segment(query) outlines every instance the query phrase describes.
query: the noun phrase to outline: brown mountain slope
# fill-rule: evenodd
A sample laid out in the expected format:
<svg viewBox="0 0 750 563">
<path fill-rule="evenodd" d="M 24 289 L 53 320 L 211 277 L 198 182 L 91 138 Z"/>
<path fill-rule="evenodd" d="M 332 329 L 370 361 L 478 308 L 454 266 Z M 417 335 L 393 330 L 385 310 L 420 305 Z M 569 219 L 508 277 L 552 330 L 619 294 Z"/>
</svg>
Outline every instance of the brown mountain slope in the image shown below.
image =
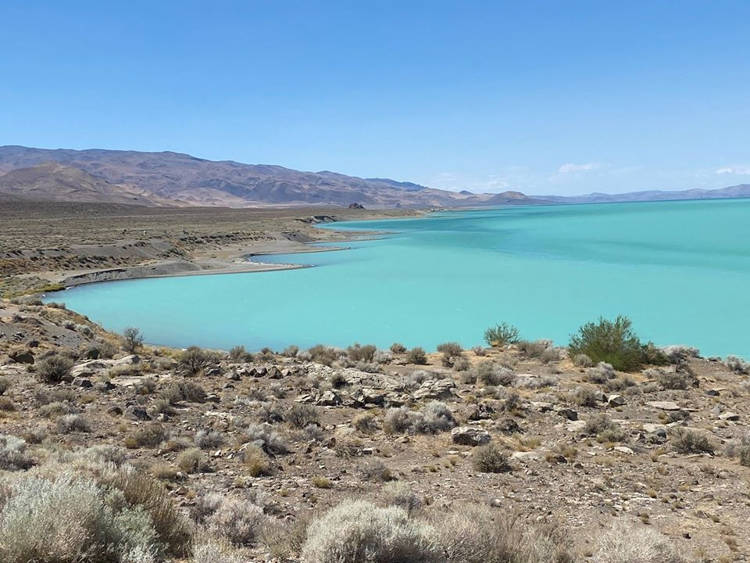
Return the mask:
<svg viewBox="0 0 750 563">
<path fill-rule="evenodd" d="M 31 167 L 15 169 L 0 176 L 0 193 L 5 198 L 13 200 L 84 202 L 123 203 L 154 206 L 175 203 L 131 186 L 112 184 L 101 178 L 96 177 L 78 168 L 53 162 L 48 162 Z"/>
<path fill-rule="evenodd" d="M 508 194 L 474 195 L 433 189 L 407 182 L 398 182 L 386 179 L 364 179 L 331 172 L 304 172 L 273 165 L 251 165 L 230 161 L 211 161 L 173 152 L 147 152 L 100 150 L 39 149 L 14 146 L 0 147 L 0 171 L 37 166 L 44 162 L 53 161 L 80 169 L 111 184 L 130 186 L 162 198 L 195 205 L 239 206 L 274 205 L 347 205 L 357 202 L 369 207 L 398 207 L 469 206 L 502 203 L 534 203 L 522 194 Z"/>
</svg>

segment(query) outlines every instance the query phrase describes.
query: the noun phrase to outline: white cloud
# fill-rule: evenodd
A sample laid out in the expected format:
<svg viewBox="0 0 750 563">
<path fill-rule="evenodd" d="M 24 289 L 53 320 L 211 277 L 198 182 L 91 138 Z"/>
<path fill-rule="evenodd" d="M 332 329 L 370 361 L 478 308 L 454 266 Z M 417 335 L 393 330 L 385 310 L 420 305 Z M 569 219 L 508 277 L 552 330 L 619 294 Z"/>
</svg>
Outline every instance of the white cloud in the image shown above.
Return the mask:
<svg viewBox="0 0 750 563">
<path fill-rule="evenodd" d="M 726 167 L 718 168 L 714 173 L 721 175 L 725 174 L 736 175 L 750 175 L 750 166 L 732 166 L 730 167 Z"/>
<path fill-rule="evenodd" d="M 566 163 L 560 166 L 558 170 L 558 174 L 566 174 L 591 171 L 600 167 L 599 163 L 590 162 L 592 163 L 584 163 L 580 164 L 572 163 Z"/>
</svg>

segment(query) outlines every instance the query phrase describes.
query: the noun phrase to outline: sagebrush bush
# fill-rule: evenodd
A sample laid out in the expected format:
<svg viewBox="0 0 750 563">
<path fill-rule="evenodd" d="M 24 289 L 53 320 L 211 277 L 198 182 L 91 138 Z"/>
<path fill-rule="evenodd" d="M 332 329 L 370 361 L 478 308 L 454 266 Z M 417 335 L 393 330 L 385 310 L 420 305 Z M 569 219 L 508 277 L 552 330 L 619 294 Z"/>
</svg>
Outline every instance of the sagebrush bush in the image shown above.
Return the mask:
<svg viewBox="0 0 750 563">
<path fill-rule="evenodd" d="M 676 452 L 683 454 L 702 453 L 714 453 L 714 448 L 706 435 L 686 428 L 676 427 L 671 434 L 671 443 Z"/>
<path fill-rule="evenodd" d="M 34 462 L 26 453 L 26 441 L 20 438 L 10 435 L 0 434 L 0 470 L 14 471 L 27 469 L 33 466 Z"/>
<path fill-rule="evenodd" d="M 260 446 L 253 444 L 248 444 L 242 452 L 242 460 L 248 471 L 252 477 L 266 476 L 272 474 L 272 468 L 269 460 L 265 452 Z"/>
<path fill-rule="evenodd" d="M 246 563 L 248 559 L 228 542 L 229 541 L 211 537 L 198 539 L 193 547 L 193 554 L 192 563 Z"/>
<path fill-rule="evenodd" d="M 427 364 L 427 357 L 425 351 L 420 347 L 415 347 L 408 351 L 406 358 L 406 361 L 411 364 L 419 365 L 423 365 Z"/>
<path fill-rule="evenodd" d="M 332 348 L 321 345 L 316 345 L 309 349 L 308 352 L 313 362 L 325 365 L 330 366 L 338 359 L 339 355 L 337 351 Z"/>
<path fill-rule="evenodd" d="M 250 502 L 232 498 L 225 498 L 214 512 L 206 518 L 206 524 L 209 531 L 218 536 L 223 536 L 235 545 L 250 545 L 255 542 L 263 526 L 266 522 L 266 517 L 263 512 L 262 508 Z"/>
<path fill-rule="evenodd" d="M 689 370 L 685 369 L 672 372 L 673 371 L 660 371 L 656 378 L 659 385 L 665 389 L 672 390 L 685 390 L 698 385 L 698 380 L 694 373 Z"/>
<path fill-rule="evenodd" d="M 498 364 L 491 360 L 482 360 L 471 370 L 473 378 L 479 383 L 486 386 L 496 386 L 500 385 L 505 386 L 512 385 L 515 380 L 515 374 L 507 368 Z"/>
<path fill-rule="evenodd" d="M 194 439 L 196 446 L 202 449 L 214 449 L 220 447 L 225 441 L 224 435 L 220 432 L 209 430 L 199 430 L 196 434 Z"/>
<path fill-rule="evenodd" d="M 319 414 L 317 408 L 313 405 L 302 403 L 295 403 L 290 407 L 285 415 L 285 420 L 295 427 L 300 429 L 310 424 L 315 424 L 319 422 Z"/>
<path fill-rule="evenodd" d="M 396 506 L 406 510 L 408 514 L 412 514 L 422 506 L 422 501 L 414 492 L 412 486 L 402 481 L 392 481 L 385 484 L 382 488 L 383 499 L 386 504 Z"/>
<path fill-rule="evenodd" d="M 68 357 L 57 354 L 52 354 L 39 362 L 36 366 L 36 372 L 38 376 L 43 382 L 53 384 L 59 383 L 68 377 L 73 366 L 73 361 Z"/>
<path fill-rule="evenodd" d="M 370 413 L 360 413 L 355 416 L 352 420 L 352 425 L 360 432 L 367 434 L 371 433 L 377 430 L 377 425 L 376 420 L 374 415 Z"/>
<path fill-rule="evenodd" d="M 616 442 L 621 441 L 625 438 L 625 434 L 620 425 L 611 420 L 606 414 L 595 414 L 586 423 L 583 431 L 587 434 L 597 436 L 598 441 L 605 442 Z"/>
<path fill-rule="evenodd" d="M 176 458 L 175 462 L 181 471 L 189 474 L 198 473 L 206 469 L 207 463 L 203 454 L 199 448 L 189 448 L 179 453 Z"/>
<path fill-rule="evenodd" d="M 438 520 L 437 529 L 445 550 L 447 562 L 466 563 L 572 563 L 573 558 L 568 537 L 562 530 L 552 525 L 531 525 L 512 514 L 485 506 L 474 504 L 459 504 Z"/>
<path fill-rule="evenodd" d="M 204 371 L 217 363 L 219 357 L 215 353 L 206 351 L 196 346 L 190 346 L 179 354 L 178 361 L 178 371 L 186 375 L 196 375 Z"/>
<path fill-rule="evenodd" d="M 347 349 L 347 354 L 350 360 L 354 362 L 372 362 L 377 349 L 375 345 L 366 345 L 362 346 L 356 342 L 355 344 Z"/>
<path fill-rule="evenodd" d="M 140 428 L 130 437 L 126 441 L 126 446 L 131 447 L 156 447 L 167 438 L 167 433 L 165 429 L 161 424 L 155 423 L 150 423 Z"/>
<path fill-rule="evenodd" d="M 488 328 L 485 332 L 484 335 L 485 340 L 489 346 L 496 347 L 501 347 L 518 342 L 519 338 L 519 330 L 515 327 L 505 322 L 503 322 L 493 327 Z"/>
<path fill-rule="evenodd" d="M 664 536 L 652 528 L 620 521 L 616 521 L 609 529 L 598 537 L 594 559 L 598 563 L 682 563 L 686 560 L 679 554 L 677 548 Z"/>
<path fill-rule="evenodd" d="M 475 469 L 480 472 L 491 473 L 497 473 L 508 472 L 512 470 L 508 460 L 508 455 L 494 443 L 489 444 L 475 448 L 472 454 L 472 462 Z"/>
<path fill-rule="evenodd" d="M 407 349 L 403 344 L 396 342 L 397 343 L 393 343 L 390 347 L 390 351 L 395 354 L 401 354 L 406 353 Z"/>
<path fill-rule="evenodd" d="M 228 355 L 229 359 L 233 362 L 253 362 L 253 355 L 246 351 L 245 347 L 241 345 L 235 346 L 230 349 Z"/>
<path fill-rule="evenodd" d="M 634 371 L 649 363 L 655 364 L 666 363 L 666 358 L 651 343 L 643 344 L 632 330 L 632 322 L 627 317 L 619 316 L 613 321 L 601 318 L 596 323 L 592 322 L 586 324 L 579 328 L 578 332 L 572 336 L 569 345 L 569 354 L 574 357 L 580 354 L 585 354 L 594 362 L 605 362 L 611 364 L 615 369 L 625 371 Z"/>
<path fill-rule="evenodd" d="M 345 501 L 328 511 L 320 518 L 309 525 L 306 540 L 302 550 L 302 560 L 306 563 L 395 563 L 400 562 L 421 563 L 432 563 L 444 559 L 437 533 L 429 524 L 410 519 L 406 511 L 401 508 L 393 506 L 382 508 L 365 501 Z"/>
<path fill-rule="evenodd" d="M 59 418 L 57 421 L 57 432 L 61 434 L 67 434 L 73 432 L 90 432 L 91 428 L 88 420 L 84 416 L 76 414 L 69 414 Z"/>
<path fill-rule="evenodd" d="M 421 412 L 411 411 L 406 407 L 392 408 L 386 414 L 383 421 L 383 430 L 388 434 L 408 433 L 413 434 L 433 434 L 448 430 L 454 427 L 456 423 L 452 413 L 446 405 L 438 401 L 431 401 Z"/>
<path fill-rule="evenodd" d="M 8 378 L 4 377 L 0 377 L 0 395 L 3 395 L 7 390 L 10 386 L 10 381 Z"/>
<path fill-rule="evenodd" d="M 168 401 L 172 405 L 176 404 L 182 401 L 202 403 L 206 401 L 207 395 L 206 391 L 198 384 L 188 380 L 174 381 L 161 391 L 160 396 Z"/>
<path fill-rule="evenodd" d="M 243 433 L 245 441 L 253 443 L 267 453 L 273 455 L 285 454 L 289 452 L 289 446 L 281 435 L 273 429 L 272 425 L 266 424 L 249 424 Z"/>
</svg>

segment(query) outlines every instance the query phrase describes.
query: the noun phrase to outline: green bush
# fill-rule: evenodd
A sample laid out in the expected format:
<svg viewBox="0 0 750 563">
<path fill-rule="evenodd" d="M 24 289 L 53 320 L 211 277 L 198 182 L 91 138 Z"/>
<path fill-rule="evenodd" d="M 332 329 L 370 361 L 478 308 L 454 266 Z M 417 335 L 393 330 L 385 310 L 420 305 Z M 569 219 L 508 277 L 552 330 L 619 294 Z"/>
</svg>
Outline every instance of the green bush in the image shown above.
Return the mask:
<svg viewBox="0 0 750 563">
<path fill-rule="evenodd" d="M 632 324 L 629 318 L 619 315 L 613 322 L 601 317 L 597 323 L 591 322 L 580 327 L 578 333 L 572 336 L 569 346 L 569 351 L 571 358 L 584 354 L 595 363 L 606 362 L 618 370 L 629 371 L 639 370 L 644 364 L 661 364 L 666 363 L 666 358 L 650 343 L 643 345 L 631 328 Z"/>
<path fill-rule="evenodd" d="M 519 332 L 517 328 L 505 322 L 502 322 L 493 327 L 488 328 L 485 332 L 484 337 L 488 345 L 495 347 L 501 347 L 518 342 L 519 338 Z"/>
</svg>

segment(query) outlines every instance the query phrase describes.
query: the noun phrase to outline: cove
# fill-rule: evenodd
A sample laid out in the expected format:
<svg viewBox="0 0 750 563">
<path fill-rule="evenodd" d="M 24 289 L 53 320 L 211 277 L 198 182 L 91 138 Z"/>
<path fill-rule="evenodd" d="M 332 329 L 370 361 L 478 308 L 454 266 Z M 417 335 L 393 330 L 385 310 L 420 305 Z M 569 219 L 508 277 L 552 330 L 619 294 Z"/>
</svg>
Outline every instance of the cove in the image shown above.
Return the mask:
<svg viewBox="0 0 750 563">
<path fill-rule="evenodd" d="M 356 342 L 387 346 L 394 342 L 431 349 L 443 341 L 457 341 L 466 346 L 481 344 L 484 328 L 503 320 L 518 326 L 525 339 L 548 338 L 563 346 L 580 324 L 603 316 L 629 315 L 639 336 L 660 345 L 685 344 L 698 347 L 704 355 L 739 355 L 750 359 L 750 200 L 695 201 L 512 207 L 434 214 L 424 218 L 337 223 L 324 228 L 388 231 L 382 238 L 351 243 L 349 250 L 261 257 L 264 262 L 309 264 L 311 268 L 268 272 L 117 281 L 81 286 L 49 297 L 118 332 L 131 325 L 141 329 L 149 343 L 181 347 L 192 345 L 227 349 L 240 343 L 253 351 L 265 346 L 280 350 L 290 344 L 306 347 L 321 343 L 340 347 Z"/>
</svg>

